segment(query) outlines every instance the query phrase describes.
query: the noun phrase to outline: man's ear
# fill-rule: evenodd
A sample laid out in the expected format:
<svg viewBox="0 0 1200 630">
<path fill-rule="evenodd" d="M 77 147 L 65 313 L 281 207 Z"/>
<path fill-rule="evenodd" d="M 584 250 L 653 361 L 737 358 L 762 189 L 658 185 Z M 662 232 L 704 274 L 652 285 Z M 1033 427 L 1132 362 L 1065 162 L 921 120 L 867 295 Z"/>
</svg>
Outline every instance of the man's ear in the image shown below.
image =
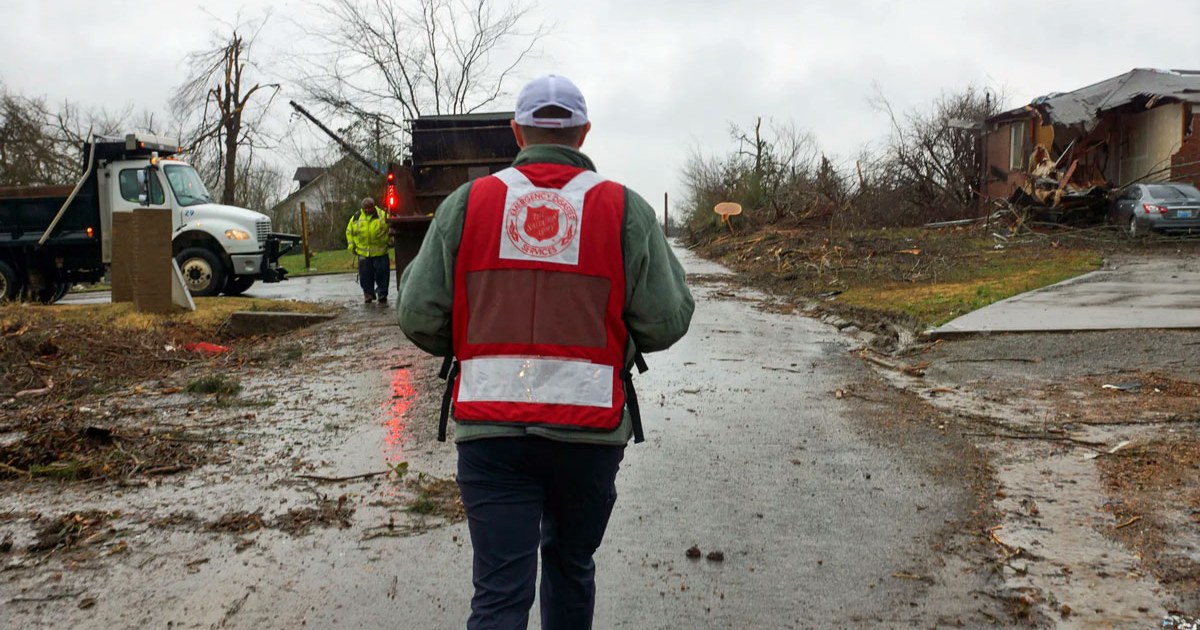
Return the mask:
<svg viewBox="0 0 1200 630">
<path fill-rule="evenodd" d="M 589 122 L 584 125 L 584 126 L 575 145 L 576 150 L 577 149 L 581 148 L 591 128 L 591 123 Z"/>
<path fill-rule="evenodd" d="M 510 124 L 516 140 L 516 142 L 519 148 L 524 149 L 526 145 L 522 130 L 515 120 L 511 120 Z"/>
</svg>

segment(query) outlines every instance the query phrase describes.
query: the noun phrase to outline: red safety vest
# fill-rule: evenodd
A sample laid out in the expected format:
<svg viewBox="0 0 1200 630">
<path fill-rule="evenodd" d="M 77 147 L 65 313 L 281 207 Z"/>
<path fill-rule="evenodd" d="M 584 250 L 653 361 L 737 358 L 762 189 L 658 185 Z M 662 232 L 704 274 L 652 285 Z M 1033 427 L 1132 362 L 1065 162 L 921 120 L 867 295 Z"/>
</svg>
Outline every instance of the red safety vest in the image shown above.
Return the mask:
<svg viewBox="0 0 1200 630">
<path fill-rule="evenodd" d="M 543 162 L 509 169 L 475 181 L 471 188 L 455 270 L 453 313 L 453 345 L 460 369 L 454 391 L 454 417 L 460 421 L 612 431 L 619 425 L 625 403 L 623 377 L 627 332 L 622 318 L 625 302 L 625 274 L 621 240 L 625 189 L 589 170 Z"/>
</svg>

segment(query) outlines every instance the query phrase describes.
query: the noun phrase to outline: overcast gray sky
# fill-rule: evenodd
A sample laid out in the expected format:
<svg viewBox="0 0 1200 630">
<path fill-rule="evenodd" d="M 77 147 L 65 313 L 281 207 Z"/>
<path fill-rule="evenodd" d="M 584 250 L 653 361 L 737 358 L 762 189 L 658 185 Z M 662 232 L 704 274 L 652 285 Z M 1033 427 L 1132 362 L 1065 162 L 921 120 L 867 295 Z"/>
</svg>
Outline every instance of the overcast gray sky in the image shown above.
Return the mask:
<svg viewBox="0 0 1200 630">
<path fill-rule="evenodd" d="M 942 92 L 973 84 L 1006 94 L 1014 106 L 1051 91 L 1067 91 L 1139 67 L 1200 69 L 1200 3 L 1195 0 L 1045 0 L 1030 3 L 933 0 L 895 2 L 862 0 L 812 1 L 610 0 L 540 0 L 535 13 L 556 26 L 541 47 L 541 55 L 519 69 L 525 78 L 554 71 L 574 79 L 588 98 L 594 129 L 585 148 L 606 176 L 630 185 L 658 206 L 665 190 L 678 200 L 680 168 L 691 146 L 710 152 L 728 149 L 728 123 L 750 124 L 757 115 L 791 123 L 814 134 L 826 152 L 851 159 L 863 144 L 878 140 L 887 130 L 886 119 L 868 104 L 876 84 L 899 110 L 926 105 Z M 279 56 L 303 53 L 305 45 L 285 18 L 298 12 L 295 0 L 219 0 L 148 3 L 143 0 L 0 0 L 0 78 L 11 88 L 30 94 L 116 109 L 131 101 L 140 108 L 164 110 L 168 93 L 180 81 L 185 53 L 204 46 L 215 24 L 211 15 L 232 21 L 239 11 L 249 18 L 273 9 L 259 52 Z M 309 133 L 302 122 L 287 122 L 286 99 L 277 102 L 279 130 Z M 278 156 L 281 167 L 296 167 L 295 157 Z"/>
</svg>

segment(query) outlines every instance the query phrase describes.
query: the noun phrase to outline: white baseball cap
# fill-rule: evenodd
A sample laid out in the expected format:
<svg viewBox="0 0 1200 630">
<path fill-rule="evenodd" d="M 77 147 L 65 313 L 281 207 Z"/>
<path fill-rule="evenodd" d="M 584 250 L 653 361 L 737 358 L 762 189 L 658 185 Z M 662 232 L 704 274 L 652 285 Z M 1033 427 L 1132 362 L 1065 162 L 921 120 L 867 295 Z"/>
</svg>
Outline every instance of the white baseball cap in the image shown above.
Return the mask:
<svg viewBox="0 0 1200 630">
<path fill-rule="evenodd" d="M 524 86 L 518 97 L 514 117 L 517 124 L 526 127 L 555 128 L 578 127 L 588 123 L 588 119 L 586 102 L 578 87 L 567 78 L 551 74 L 534 79 Z M 534 116 L 534 112 L 546 106 L 556 106 L 571 112 L 570 118 L 540 118 Z"/>
</svg>

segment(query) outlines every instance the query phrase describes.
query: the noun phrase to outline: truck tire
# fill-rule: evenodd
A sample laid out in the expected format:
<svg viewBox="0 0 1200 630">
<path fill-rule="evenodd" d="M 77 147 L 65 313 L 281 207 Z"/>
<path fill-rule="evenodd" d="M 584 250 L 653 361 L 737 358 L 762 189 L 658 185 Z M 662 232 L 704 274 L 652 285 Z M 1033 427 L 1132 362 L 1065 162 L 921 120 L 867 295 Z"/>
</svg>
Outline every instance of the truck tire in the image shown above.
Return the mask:
<svg viewBox="0 0 1200 630">
<path fill-rule="evenodd" d="M 193 296 L 205 297 L 218 295 L 225 286 L 227 274 L 224 263 L 220 257 L 208 249 L 200 247 L 194 247 L 182 250 L 175 258 L 179 265 L 186 285 Z"/>
<path fill-rule="evenodd" d="M 255 282 L 255 278 L 251 276 L 230 276 L 227 281 L 223 293 L 228 296 L 239 296 L 249 289 Z"/>
<path fill-rule="evenodd" d="M 21 293 L 21 284 L 18 276 L 14 269 L 5 262 L 0 261 L 0 303 L 8 301 L 14 301 L 18 299 Z"/>
<path fill-rule="evenodd" d="M 64 282 L 57 282 L 48 284 L 38 291 L 30 291 L 29 299 L 44 304 L 51 304 L 61 299 L 70 290 L 70 283 Z"/>
</svg>

